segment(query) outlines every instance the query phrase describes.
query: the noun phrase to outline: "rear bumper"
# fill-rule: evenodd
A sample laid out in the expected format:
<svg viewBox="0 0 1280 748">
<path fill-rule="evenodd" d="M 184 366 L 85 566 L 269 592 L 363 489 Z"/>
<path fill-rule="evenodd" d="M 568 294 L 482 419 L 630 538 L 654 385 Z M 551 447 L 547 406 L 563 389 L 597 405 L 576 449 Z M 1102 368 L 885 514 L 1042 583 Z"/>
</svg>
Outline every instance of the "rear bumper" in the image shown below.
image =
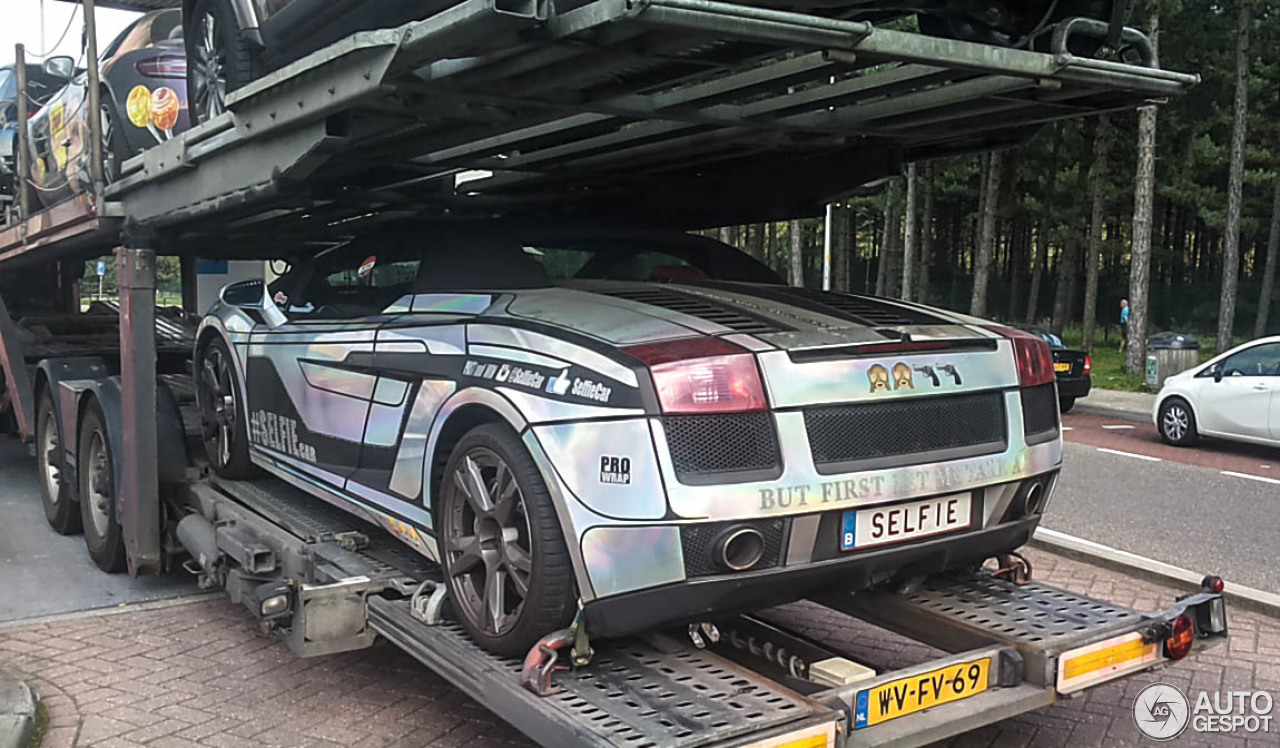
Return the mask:
<svg viewBox="0 0 1280 748">
<path fill-rule="evenodd" d="M 911 576 L 935 574 L 1021 547 L 1029 541 L 1041 517 L 1037 515 L 958 535 L 949 535 L 908 545 L 860 552 L 848 557 L 803 566 L 700 579 L 625 593 L 587 603 L 584 608 L 588 631 L 596 636 L 615 637 L 670 624 L 706 619 L 713 616 L 796 600 L 816 589 L 835 584 L 846 590 L 864 589 L 893 575 Z"/>
<path fill-rule="evenodd" d="M 1057 378 L 1058 393 L 1060 397 L 1066 397 L 1079 398 L 1087 396 L 1091 389 L 1091 377 L 1070 377 L 1066 378 Z"/>
</svg>

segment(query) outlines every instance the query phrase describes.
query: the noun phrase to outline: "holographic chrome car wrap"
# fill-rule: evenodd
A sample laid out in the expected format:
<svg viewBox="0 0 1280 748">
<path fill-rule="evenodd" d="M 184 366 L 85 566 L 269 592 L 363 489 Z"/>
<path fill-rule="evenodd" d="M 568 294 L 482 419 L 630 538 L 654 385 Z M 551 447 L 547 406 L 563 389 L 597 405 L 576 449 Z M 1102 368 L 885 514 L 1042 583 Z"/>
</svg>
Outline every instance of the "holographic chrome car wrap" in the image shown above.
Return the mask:
<svg viewBox="0 0 1280 748">
<path fill-rule="evenodd" d="M 536 289 L 402 295 L 370 318 L 299 321 L 271 327 L 260 313 L 217 304 L 200 328 L 201 335 L 221 335 L 236 354 L 237 375 L 251 432 L 251 460 L 283 478 L 377 521 L 420 552 L 437 561 L 433 485 L 450 445 L 441 436 L 456 413 L 480 409 L 518 432 L 548 486 L 572 557 L 581 598 L 585 604 L 636 591 L 735 575 L 729 570 L 693 572 L 691 528 L 780 520 L 774 572 L 837 565 L 858 556 L 830 553 L 829 514 L 939 496 L 972 496 L 972 533 L 1015 523 L 1010 514 L 1030 479 L 1041 477 L 1045 499 L 1016 521 L 1034 522 L 1045 507 L 1063 457 L 1056 414 L 1051 429 L 1029 435 L 1013 341 L 976 320 L 916 305 L 751 284 L 576 281 Z M 677 417 L 663 413 L 649 370 L 626 347 L 717 337 L 753 355 L 769 403 L 762 422 L 777 452 L 776 464 L 693 474 L 679 464 L 672 439 Z M 933 400 L 942 406 L 970 396 L 987 396 L 989 426 L 1003 436 L 979 454 L 958 454 L 951 446 L 880 457 L 872 433 L 867 460 L 818 463 L 806 414 L 813 408 L 870 406 L 880 414 Z M 913 427 L 928 430 L 931 422 L 921 415 Z"/>
</svg>

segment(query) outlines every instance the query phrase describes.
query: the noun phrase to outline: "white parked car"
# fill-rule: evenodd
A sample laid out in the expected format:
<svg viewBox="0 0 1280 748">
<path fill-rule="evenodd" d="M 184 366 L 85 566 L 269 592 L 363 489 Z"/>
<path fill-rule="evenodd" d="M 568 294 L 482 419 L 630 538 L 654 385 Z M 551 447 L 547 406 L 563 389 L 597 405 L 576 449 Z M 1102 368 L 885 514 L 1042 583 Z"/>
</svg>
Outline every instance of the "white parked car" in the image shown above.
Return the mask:
<svg viewBox="0 0 1280 748">
<path fill-rule="evenodd" d="M 1270 445 L 1280 445 L 1280 336 L 1255 340 L 1237 347 L 1205 363 L 1168 378 L 1158 395 L 1153 413 L 1154 422 L 1164 442 L 1187 447 L 1203 436 Z"/>
</svg>

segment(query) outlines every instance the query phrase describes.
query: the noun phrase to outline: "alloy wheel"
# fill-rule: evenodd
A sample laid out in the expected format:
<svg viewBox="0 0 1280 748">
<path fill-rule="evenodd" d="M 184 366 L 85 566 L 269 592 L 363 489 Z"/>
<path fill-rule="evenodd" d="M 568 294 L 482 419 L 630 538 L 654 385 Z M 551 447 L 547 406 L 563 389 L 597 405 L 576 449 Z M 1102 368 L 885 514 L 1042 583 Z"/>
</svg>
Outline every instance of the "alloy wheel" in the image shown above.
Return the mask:
<svg viewBox="0 0 1280 748">
<path fill-rule="evenodd" d="M 1181 441 L 1189 430 L 1189 416 L 1185 409 L 1178 405 L 1171 405 L 1166 409 L 1162 424 L 1166 436 L 1173 441 Z"/>
<path fill-rule="evenodd" d="M 450 479 L 457 494 L 450 506 L 451 515 L 446 539 L 447 567 L 458 593 L 454 603 L 467 618 L 486 633 L 497 636 L 507 633 L 517 624 L 529 592 L 533 553 L 531 533 L 523 495 L 510 467 L 500 456 L 491 450 L 478 447 L 467 453 Z"/>
<path fill-rule="evenodd" d="M 210 346 L 203 357 L 198 386 L 202 427 L 202 437 L 209 457 L 220 466 L 226 466 L 232 459 L 231 449 L 236 430 L 237 406 L 229 363 L 223 352 L 217 346 Z"/>
<path fill-rule="evenodd" d="M 193 90 L 189 92 L 190 100 L 202 122 L 212 119 L 225 111 L 225 99 L 227 91 L 227 57 L 225 51 L 219 49 L 218 40 L 219 30 L 216 19 L 210 11 L 200 17 L 196 27 L 195 59 L 191 61 Z"/>
</svg>

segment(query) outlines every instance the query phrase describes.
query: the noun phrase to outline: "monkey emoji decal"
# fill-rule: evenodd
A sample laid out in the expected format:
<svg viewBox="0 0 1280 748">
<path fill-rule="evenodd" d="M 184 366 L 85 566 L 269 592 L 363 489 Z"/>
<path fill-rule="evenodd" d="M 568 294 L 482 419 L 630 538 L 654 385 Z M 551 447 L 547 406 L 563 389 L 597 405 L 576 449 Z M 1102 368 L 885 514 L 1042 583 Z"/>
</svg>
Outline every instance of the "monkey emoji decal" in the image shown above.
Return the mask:
<svg viewBox="0 0 1280 748">
<path fill-rule="evenodd" d="M 885 367 L 879 364 L 875 364 L 868 369 L 868 376 L 870 383 L 870 390 L 872 393 L 890 390 L 889 372 Z"/>
<path fill-rule="evenodd" d="M 912 368 L 905 363 L 899 362 L 892 369 L 894 389 L 914 389 Z"/>
</svg>

